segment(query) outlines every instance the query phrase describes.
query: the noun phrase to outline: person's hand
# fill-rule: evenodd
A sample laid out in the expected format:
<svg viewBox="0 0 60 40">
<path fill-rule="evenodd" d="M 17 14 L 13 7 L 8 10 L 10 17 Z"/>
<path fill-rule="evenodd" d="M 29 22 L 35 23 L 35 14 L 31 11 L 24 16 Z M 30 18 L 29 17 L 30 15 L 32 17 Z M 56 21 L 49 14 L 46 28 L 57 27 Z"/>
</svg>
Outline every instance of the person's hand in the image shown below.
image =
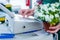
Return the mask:
<svg viewBox="0 0 60 40">
<path fill-rule="evenodd" d="M 58 26 L 51 27 L 48 29 L 53 29 L 53 31 L 49 30 L 46 31 L 50 33 L 55 33 L 59 31 L 60 29 L 60 24 L 56 25 Z"/>
<path fill-rule="evenodd" d="M 18 12 L 24 17 L 27 16 L 28 17 L 32 15 L 34 11 L 34 9 L 22 9 Z"/>
</svg>

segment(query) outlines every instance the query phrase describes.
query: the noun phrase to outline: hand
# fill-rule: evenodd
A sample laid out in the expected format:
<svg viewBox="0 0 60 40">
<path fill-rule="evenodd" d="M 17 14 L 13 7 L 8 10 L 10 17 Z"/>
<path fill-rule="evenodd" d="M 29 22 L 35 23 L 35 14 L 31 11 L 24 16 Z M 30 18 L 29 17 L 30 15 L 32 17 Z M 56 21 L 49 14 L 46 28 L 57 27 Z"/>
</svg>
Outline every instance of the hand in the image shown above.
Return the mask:
<svg viewBox="0 0 60 40">
<path fill-rule="evenodd" d="M 18 12 L 24 17 L 27 15 L 27 17 L 31 16 L 33 14 L 34 10 L 32 9 L 23 9 Z"/>
<path fill-rule="evenodd" d="M 55 31 L 47 30 L 47 32 L 54 33 L 58 32 L 60 29 L 60 24 L 56 25 L 58 26 L 51 27 L 48 29 L 53 29 Z"/>
</svg>

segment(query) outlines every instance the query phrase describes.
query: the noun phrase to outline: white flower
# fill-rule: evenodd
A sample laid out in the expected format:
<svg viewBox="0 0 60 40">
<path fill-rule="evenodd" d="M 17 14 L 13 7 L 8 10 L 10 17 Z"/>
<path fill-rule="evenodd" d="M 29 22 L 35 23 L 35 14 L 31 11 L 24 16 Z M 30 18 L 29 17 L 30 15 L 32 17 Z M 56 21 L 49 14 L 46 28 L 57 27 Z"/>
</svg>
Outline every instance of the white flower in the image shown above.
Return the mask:
<svg viewBox="0 0 60 40">
<path fill-rule="evenodd" d="M 33 15 L 35 15 L 37 17 L 43 14 L 40 14 L 42 13 L 37 12 Z"/>
<path fill-rule="evenodd" d="M 51 6 L 57 6 L 55 4 L 51 4 Z"/>
<path fill-rule="evenodd" d="M 48 9 L 47 5 L 43 5 L 44 10 L 48 10 Z"/>
<path fill-rule="evenodd" d="M 49 15 L 45 15 L 45 19 L 46 21 L 51 22 L 50 16 Z"/>
<path fill-rule="evenodd" d="M 39 16 L 41 17 L 45 17 L 45 15 L 43 14 L 41 15 Z"/>
<path fill-rule="evenodd" d="M 41 13 L 45 12 L 41 9 L 41 11 L 40 9 Z"/>
<path fill-rule="evenodd" d="M 59 17 L 59 14 L 55 14 L 55 17 Z"/>
<path fill-rule="evenodd" d="M 51 11 L 55 12 L 56 9 L 54 8 L 53 7 Z"/>
<path fill-rule="evenodd" d="M 41 16 L 43 14 L 41 13 L 37 13 L 38 16 Z"/>
<path fill-rule="evenodd" d="M 47 9 L 50 10 L 53 12 L 55 12 L 56 9 L 54 7 L 51 7 Z"/>
<path fill-rule="evenodd" d="M 50 15 L 50 18 L 53 19 L 55 17 L 52 15 Z"/>
<path fill-rule="evenodd" d="M 59 5 L 59 3 L 55 3 L 56 7 L 60 6 Z"/>
<path fill-rule="evenodd" d="M 59 5 L 59 3 L 54 3 L 56 4 L 51 4 L 51 6 L 58 7 Z"/>
<path fill-rule="evenodd" d="M 50 7 L 47 9 L 52 10 L 52 8 Z"/>
<path fill-rule="evenodd" d="M 49 10 L 48 8 L 45 10 L 47 14 L 49 13 L 48 9 Z"/>
</svg>

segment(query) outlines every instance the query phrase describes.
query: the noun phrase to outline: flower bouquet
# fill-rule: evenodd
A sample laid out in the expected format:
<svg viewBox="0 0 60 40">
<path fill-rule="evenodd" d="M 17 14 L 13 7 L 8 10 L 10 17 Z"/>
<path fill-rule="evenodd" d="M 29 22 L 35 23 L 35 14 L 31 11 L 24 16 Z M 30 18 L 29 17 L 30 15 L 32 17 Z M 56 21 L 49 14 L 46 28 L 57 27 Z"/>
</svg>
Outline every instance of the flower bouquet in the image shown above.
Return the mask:
<svg viewBox="0 0 60 40">
<path fill-rule="evenodd" d="M 35 14 L 34 15 L 37 19 L 42 20 L 45 27 L 44 26 L 45 30 L 49 30 L 50 25 L 51 26 L 53 26 L 57 25 L 58 22 L 59 24 L 60 18 L 60 4 L 59 3 L 55 3 L 49 4 L 50 3 L 46 4 L 40 4 L 42 5 L 35 4 L 36 8 L 35 9 Z"/>
</svg>

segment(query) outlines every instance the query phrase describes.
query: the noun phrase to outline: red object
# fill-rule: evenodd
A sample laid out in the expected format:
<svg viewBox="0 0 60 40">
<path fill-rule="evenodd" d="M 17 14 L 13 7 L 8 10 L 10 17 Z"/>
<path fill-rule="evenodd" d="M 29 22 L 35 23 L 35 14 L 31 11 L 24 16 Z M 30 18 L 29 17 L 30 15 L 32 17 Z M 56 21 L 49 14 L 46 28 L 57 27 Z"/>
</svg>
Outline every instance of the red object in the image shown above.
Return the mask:
<svg viewBox="0 0 60 40">
<path fill-rule="evenodd" d="M 26 0 L 26 6 L 30 6 L 30 0 Z"/>
</svg>

